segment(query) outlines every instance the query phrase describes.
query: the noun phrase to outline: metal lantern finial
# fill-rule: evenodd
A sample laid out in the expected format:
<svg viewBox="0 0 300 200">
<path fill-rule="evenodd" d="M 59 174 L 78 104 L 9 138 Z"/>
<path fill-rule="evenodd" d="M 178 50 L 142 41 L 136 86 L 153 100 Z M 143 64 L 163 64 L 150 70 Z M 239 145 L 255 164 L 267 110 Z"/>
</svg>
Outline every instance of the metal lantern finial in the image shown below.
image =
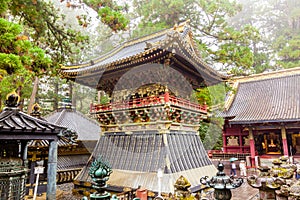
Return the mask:
<svg viewBox="0 0 300 200">
<path fill-rule="evenodd" d="M 108 163 L 103 160 L 102 157 L 100 157 L 94 161 L 91 166 L 89 173 L 93 181 L 92 186 L 96 191 L 96 192 L 90 195 L 90 199 L 99 199 L 106 200 L 110 199 L 110 192 L 109 194 L 106 190 L 106 182 L 108 181 L 109 177 L 112 172 L 111 168 Z"/>
</svg>

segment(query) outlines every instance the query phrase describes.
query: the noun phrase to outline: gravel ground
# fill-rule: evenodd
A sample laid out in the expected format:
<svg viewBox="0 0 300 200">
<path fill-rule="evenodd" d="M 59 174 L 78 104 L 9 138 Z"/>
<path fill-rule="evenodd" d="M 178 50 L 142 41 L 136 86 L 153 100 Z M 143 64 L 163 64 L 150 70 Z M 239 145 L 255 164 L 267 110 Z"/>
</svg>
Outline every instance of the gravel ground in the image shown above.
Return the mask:
<svg viewBox="0 0 300 200">
<path fill-rule="evenodd" d="M 57 190 L 61 191 L 62 193 L 58 199 L 59 200 L 81 200 L 83 196 L 77 195 L 73 195 L 72 192 L 73 187 L 73 183 L 67 183 L 63 184 L 57 185 Z"/>
</svg>

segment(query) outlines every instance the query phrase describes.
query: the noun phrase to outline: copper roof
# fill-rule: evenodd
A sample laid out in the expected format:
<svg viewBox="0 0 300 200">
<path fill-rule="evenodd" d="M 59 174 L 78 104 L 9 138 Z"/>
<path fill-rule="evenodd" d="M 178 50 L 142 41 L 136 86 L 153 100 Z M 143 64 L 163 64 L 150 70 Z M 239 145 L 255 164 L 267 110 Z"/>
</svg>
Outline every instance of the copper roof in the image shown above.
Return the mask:
<svg viewBox="0 0 300 200">
<path fill-rule="evenodd" d="M 100 137 L 99 141 L 95 148 L 91 158 L 88 164 L 80 173 L 75 180 L 80 183 L 85 182 L 92 182 L 88 172 L 92 161 L 100 155 L 112 166 L 113 172 L 108 183 L 113 186 L 137 188 L 140 185 L 150 190 L 157 191 L 157 178 L 156 173 L 159 168 L 163 169 L 165 174 L 163 180 L 164 192 L 171 192 L 174 190 L 173 185 L 179 176 L 184 174 L 194 186 L 199 184 L 199 178 L 205 175 L 212 176 L 216 174 L 216 169 L 209 159 L 198 135 L 196 132 L 192 132 L 172 131 L 167 134 L 160 134 L 156 131 L 136 131 L 132 134 L 120 133 L 110 133 Z"/>
<path fill-rule="evenodd" d="M 230 117 L 230 123 L 239 124 L 261 123 L 276 122 L 294 122 L 300 120 L 300 68 L 286 70 L 253 76 L 244 78 L 240 78 L 236 80 L 237 89 L 236 93 L 231 100 L 232 101 L 224 115 L 226 117 Z"/>
<path fill-rule="evenodd" d="M 29 140 L 28 146 L 31 147 L 47 147 L 48 149 L 49 145 L 49 141 L 47 140 L 31 140 L 30 142 Z M 63 139 L 60 138 L 58 141 L 58 146 L 61 147 L 66 146 L 64 147 L 69 147 L 70 145 L 69 141 L 67 141 Z"/>
<path fill-rule="evenodd" d="M 199 88 L 201 84 L 208 85 L 215 84 L 223 80 L 227 77 L 219 73 L 204 62 L 203 61 L 195 43 L 189 24 L 185 23 L 180 26 L 165 30 L 156 33 L 123 43 L 110 52 L 95 59 L 89 62 L 77 65 L 65 66 L 61 66 L 61 73 L 63 77 L 73 80 L 75 80 L 79 83 L 100 89 L 106 90 L 112 90 L 112 88 L 107 88 L 109 79 L 116 78 L 115 82 L 109 83 L 113 85 L 124 74 L 130 69 L 142 65 L 152 63 L 158 63 L 163 64 L 167 60 L 174 64 L 169 65 L 182 73 L 187 77 L 192 78 L 191 82 L 195 88 Z"/>
<path fill-rule="evenodd" d="M 100 128 L 99 124 L 95 121 L 89 118 L 83 114 L 78 111 L 74 109 L 63 108 L 63 109 L 58 110 L 46 117 L 47 120 L 52 123 L 56 124 L 60 126 L 64 126 L 75 131 L 78 135 L 77 141 L 78 140 L 82 141 L 91 140 L 98 140 L 100 136 Z"/>
<path fill-rule="evenodd" d="M 66 170 L 82 168 L 86 165 L 86 163 L 88 160 L 90 156 L 91 155 L 61 155 L 57 157 L 57 159 L 58 167 L 57 165 L 58 170 Z"/>
<path fill-rule="evenodd" d="M 6 107 L 0 114 L 0 137 L 4 139 L 29 139 L 27 140 L 36 139 L 55 139 L 58 134 L 67 129 L 66 127 L 56 125 L 52 123 L 39 119 L 38 119 L 20 111 L 20 109 L 16 107 Z"/>
</svg>

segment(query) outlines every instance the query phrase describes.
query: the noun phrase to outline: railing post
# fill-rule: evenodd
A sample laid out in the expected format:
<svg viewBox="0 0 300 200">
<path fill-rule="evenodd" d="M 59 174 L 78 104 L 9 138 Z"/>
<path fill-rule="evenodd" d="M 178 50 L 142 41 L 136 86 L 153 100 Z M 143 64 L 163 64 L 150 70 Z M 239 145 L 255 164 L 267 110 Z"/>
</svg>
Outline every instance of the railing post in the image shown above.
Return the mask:
<svg viewBox="0 0 300 200">
<path fill-rule="evenodd" d="M 168 88 L 166 88 L 165 91 L 164 95 L 164 99 L 165 103 L 169 103 L 170 100 Z"/>
<path fill-rule="evenodd" d="M 93 108 L 93 103 L 91 101 L 90 106 L 90 114 L 92 112 Z"/>
</svg>

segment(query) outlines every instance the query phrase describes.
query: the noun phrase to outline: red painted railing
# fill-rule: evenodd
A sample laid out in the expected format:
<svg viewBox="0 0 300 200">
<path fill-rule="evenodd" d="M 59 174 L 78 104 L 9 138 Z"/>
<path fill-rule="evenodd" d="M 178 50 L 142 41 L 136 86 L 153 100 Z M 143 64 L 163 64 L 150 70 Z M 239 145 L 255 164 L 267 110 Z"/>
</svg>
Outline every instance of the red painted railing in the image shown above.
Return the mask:
<svg viewBox="0 0 300 200">
<path fill-rule="evenodd" d="M 188 101 L 188 100 L 182 98 L 178 98 L 174 96 L 169 96 L 170 104 L 173 105 L 177 105 L 184 108 L 196 109 L 197 110 L 207 111 L 207 107 L 206 105 L 202 105 Z"/>
<path fill-rule="evenodd" d="M 129 108 L 146 107 L 156 105 L 162 105 L 168 103 L 171 105 L 179 106 L 179 107 L 191 109 L 195 110 L 199 110 L 203 112 L 207 112 L 207 106 L 205 105 L 201 105 L 194 103 L 191 102 L 182 98 L 178 98 L 174 96 L 170 96 L 167 94 L 163 94 L 165 95 L 156 96 L 152 96 L 140 98 L 136 98 L 130 101 L 116 102 L 114 102 L 106 104 L 91 104 L 90 109 L 90 113 L 105 111 L 114 110 L 131 109 Z"/>
</svg>

